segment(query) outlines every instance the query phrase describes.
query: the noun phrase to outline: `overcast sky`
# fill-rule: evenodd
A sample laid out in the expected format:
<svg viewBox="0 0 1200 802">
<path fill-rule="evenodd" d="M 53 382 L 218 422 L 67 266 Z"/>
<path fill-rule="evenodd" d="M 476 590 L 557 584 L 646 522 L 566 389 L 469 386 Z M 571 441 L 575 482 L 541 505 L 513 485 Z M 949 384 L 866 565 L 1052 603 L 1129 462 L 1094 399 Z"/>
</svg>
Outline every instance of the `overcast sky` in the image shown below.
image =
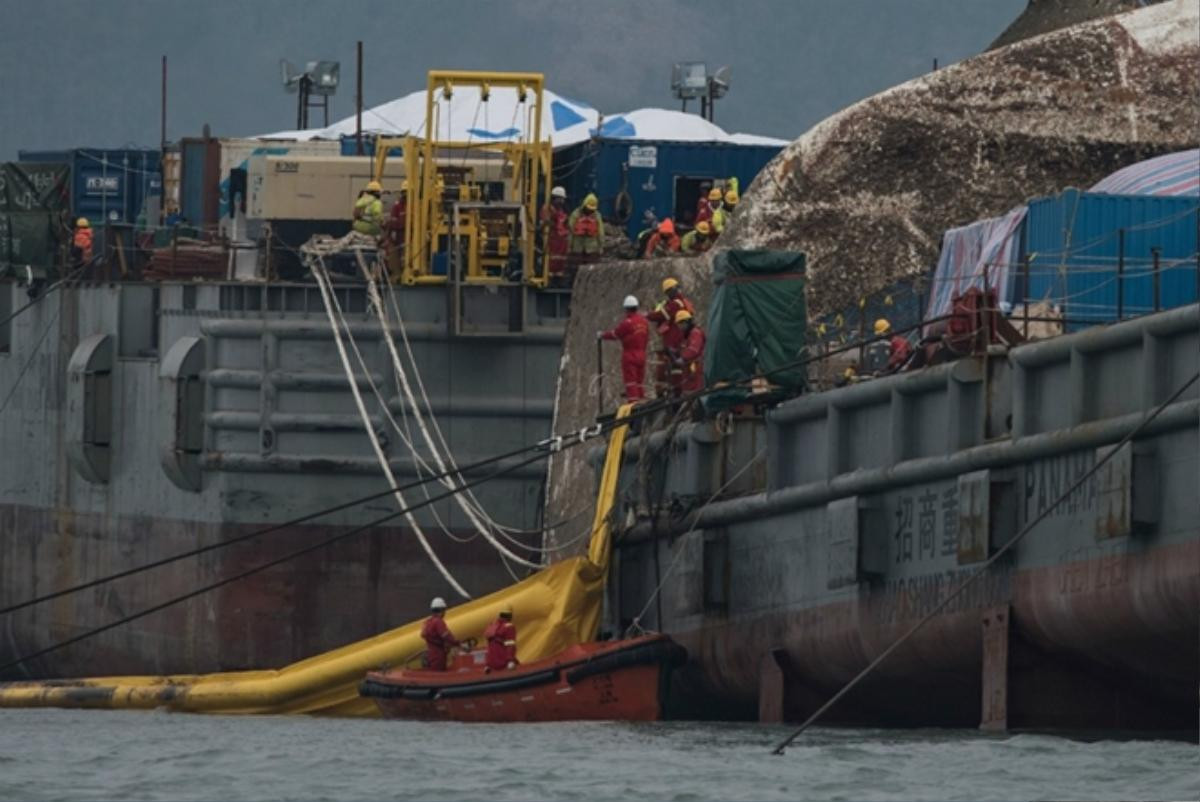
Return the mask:
<svg viewBox="0 0 1200 802">
<path fill-rule="evenodd" d="M 285 94 L 280 83 L 278 60 L 332 59 L 342 62 L 342 86 L 333 100 L 331 121 L 354 113 L 354 42 L 362 38 L 365 49 L 364 101 L 368 107 L 423 88 L 425 72 L 432 68 L 542 71 L 551 90 L 589 103 L 608 115 L 645 106 L 676 107 L 669 90 L 670 66 L 677 60 L 699 60 L 732 66 L 732 88 L 716 109 L 716 122 L 726 129 L 794 139 L 819 120 L 853 102 L 928 71 L 936 57 L 943 66 L 981 52 L 1022 10 L 1027 0 L 537 0 L 474 2 L 466 0 L 115 0 L 0 0 L 0 160 L 16 159 L 17 150 L 95 146 L 156 145 L 159 139 L 161 55 L 169 58 L 168 139 L 199 135 L 206 122 L 217 136 L 246 136 L 295 127 L 295 96 Z"/>
</svg>

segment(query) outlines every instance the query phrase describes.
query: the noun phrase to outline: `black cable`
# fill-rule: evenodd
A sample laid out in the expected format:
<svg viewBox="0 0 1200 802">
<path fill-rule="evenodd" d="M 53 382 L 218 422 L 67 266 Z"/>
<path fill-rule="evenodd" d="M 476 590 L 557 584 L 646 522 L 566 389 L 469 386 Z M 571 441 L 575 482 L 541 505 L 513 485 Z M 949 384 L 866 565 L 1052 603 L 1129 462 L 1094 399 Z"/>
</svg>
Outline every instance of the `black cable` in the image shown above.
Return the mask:
<svg viewBox="0 0 1200 802">
<path fill-rule="evenodd" d="M 46 288 L 35 298 L 28 303 L 18 309 L 7 317 L 0 321 L 0 326 L 4 326 L 29 309 L 37 305 L 47 298 L 52 293 L 71 281 L 81 273 L 89 265 L 85 264 L 63 277 Z"/>
<path fill-rule="evenodd" d="M 138 612 L 64 640 L 0 666 L 0 674 L 25 663 L 94 636 L 147 616 L 177 604 L 322 548 L 384 523 L 397 517 L 445 499 L 471 486 L 497 478 L 546 457 L 548 453 L 539 453 L 517 464 L 494 472 L 486 476 L 420 502 L 415 503 L 373 521 L 256 566 L 234 575 L 206 585 Z"/>
<path fill-rule="evenodd" d="M 772 370 L 737 382 L 702 389 L 676 399 L 666 398 L 637 405 L 628 416 L 620 421 L 613 419 L 583 430 L 550 437 L 537 443 L 466 465 L 444 470 L 393 489 L 387 489 L 265 528 L 132 567 L 113 574 L 40 596 L 0 609 L 2 615 L 105 584 L 208 552 L 234 545 L 314 519 L 445 478 L 457 476 L 461 481 L 465 472 L 471 472 L 506 459 L 518 457 L 533 450 L 545 449 L 544 456 L 579 445 L 586 440 L 606 433 L 622 422 L 632 422 L 720 390 L 727 390 L 779 372 L 808 364 L 889 337 L 889 333 L 780 366 Z M 895 333 L 901 333 L 910 329 L 900 329 Z M 909 328 L 919 328 L 923 323 Z"/>
<path fill-rule="evenodd" d="M 57 321 L 61 310 L 61 306 L 51 316 L 49 321 L 34 346 L 28 358 L 22 366 L 12 386 L 0 406 L 0 412 L 4 411 L 14 396 L 20 384 L 36 357 L 50 332 Z M 36 305 L 49 296 L 51 292 L 69 283 L 83 271 L 86 265 L 74 271 L 53 284 L 46 291 L 1 322 L 0 326 L 4 325 L 26 310 Z"/>
<path fill-rule="evenodd" d="M 773 754 L 781 755 L 792 742 L 907 640 L 937 615 L 952 601 L 1027 535 L 1035 527 L 1052 513 L 1058 505 L 1070 497 L 1105 464 L 1115 457 L 1120 448 L 1129 442 L 1143 430 L 1159 415 L 1200 379 L 1198 372 L 1159 405 L 1067 489 L 1030 522 L 983 563 L 907 632 L 895 641 L 831 698 L 816 711 L 796 730 L 773 750 Z"/>
</svg>

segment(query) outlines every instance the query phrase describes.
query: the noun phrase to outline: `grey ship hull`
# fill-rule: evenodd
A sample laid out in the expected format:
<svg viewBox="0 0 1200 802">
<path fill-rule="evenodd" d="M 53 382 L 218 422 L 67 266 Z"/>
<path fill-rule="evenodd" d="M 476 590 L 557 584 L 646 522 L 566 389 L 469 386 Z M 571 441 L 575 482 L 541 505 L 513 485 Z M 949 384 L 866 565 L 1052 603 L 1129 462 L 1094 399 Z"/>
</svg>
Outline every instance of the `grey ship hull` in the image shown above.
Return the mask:
<svg viewBox="0 0 1200 802">
<path fill-rule="evenodd" d="M 16 389 L 0 424 L 0 607 L 188 549 L 224 540 L 386 489 L 348 388 L 319 295 L 314 285 L 165 284 L 84 285 L 54 293 L 12 322 L 11 349 L 0 357 L 0 389 Z M 178 673 L 278 666 L 378 632 L 422 615 L 431 596 L 456 597 L 419 547 L 408 524 L 399 519 L 39 659 L 10 676 L 52 677 L 122 673 Z M 498 314 L 504 333 L 486 334 L 498 316 L 476 305 L 481 334 L 453 336 L 444 287 L 400 289 L 398 293 L 418 367 L 455 459 L 466 464 L 535 442 L 549 433 L 567 297 L 525 290 L 524 325 L 513 326 L 509 302 Z M 387 515 L 397 504 L 389 497 L 4 617 L 0 624 L 1 663 Z M 512 582 L 498 556 L 448 500 L 416 513 L 434 548 L 458 581 L 474 596 Z M 546 469 L 537 462 L 475 491 L 490 515 L 507 526 L 537 529 Z M 366 314 L 363 287 L 338 289 L 348 320 L 394 415 L 405 409 L 378 326 Z M 399 483 L 416 479 L 414 461 L 372 400 L 367 403 Z M 27 299 L 20 287 L 0 282 L 14 309 Z"/>
<path fill-rule="evenodd" d="M 639 484 L 633 465 L 640 445 L 628 445 L 626 520 L 610 585 L 609 628 L 618 632 L 633 623 L 670 633 L 693 658 L 681 678 L 679 705 L 694 715 L 800 719 L 810 714 L 938 605 L 992 554 L 1063 493 L 1139 421 L 1200 369 L 1200 310 L 1193 306 L 1125 323 L 789 401 L 760 418 L 736 419 L 721 430 L 708 423 L 679 431 L 648 486 Z M 1195 385 L 1140 435 L 834 707 L 827 720 L 895 724 L 1028 728 L 1194 730 L 1200 659 L 1200 393 Z M 701 509 L 695 530 L 679 511 Z M 764 446 L 758 465 L 741 470 Z"/>
</svg>

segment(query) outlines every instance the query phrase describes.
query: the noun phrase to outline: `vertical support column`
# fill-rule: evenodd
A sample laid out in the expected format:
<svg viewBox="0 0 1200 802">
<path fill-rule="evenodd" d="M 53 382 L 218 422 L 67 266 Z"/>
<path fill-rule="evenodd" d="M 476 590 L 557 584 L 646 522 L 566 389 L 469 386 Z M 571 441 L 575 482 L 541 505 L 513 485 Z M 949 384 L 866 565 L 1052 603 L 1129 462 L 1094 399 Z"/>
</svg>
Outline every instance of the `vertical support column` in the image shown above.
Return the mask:
<svg viewBox="0 0 1200 802">
<path fill-rule="evenodd" d="M 827 447 L 826 455 L 827 459 L 826 474 L 829 479 L 836 477 L 841 471 L 841 446 L 842 412 L 837 406 L 830 404 L 827 410 L 826 425 Z"/>
<path fill-rule="evenodd" d="M 774 649 L 764 654 L 760 662 L 759 677 L 758 722 L 765 724 L 777 724 L 784 722 L 785 678 L 782 663 L 786 658 L 783 649 Z"/>
<path fill-rule="evenodd" d="M 890 415 L 890 422 L 889 420 L 891 460 L 892 464 L 898 464 L 906 459 L 908 450 L 908 434 L 909 430 L 908 399 L 905 395 L 894 388 L 891 392 L 889 409 Z"/>
<path fill-rule="evenodd" d="M 1087 354 L 1076 348 L 1072 348 L 1070 357 L 1069 376 L 1069 421 L 1072 426 L 1081 424 L 1089 420 L 1091 411 L 1088 401 L 1090 396 L 1087 384 Z"/>
<path fill-rule="evenodd" d="M 278 365 L 278 337 L 275 333 L 264 330 L 261 339 L 260 410 L 260 452 L 264 457 L 275 453 L 276 439 L 270 418 L 276 407 L 276 389 L 273 379 L 274 371 Z"/>
<path fill-rule="evenodd" d="M 1012 363 L 1013 368 L 1012 379 L 1012 427 L 1011 434 L 1014 439 L 1023 437 L 1030 432 L 1032 423 L 1029 416 L 1031 406 L 1028 394 L 1031 388 L 1028 373 L 1028 368 L 1015 359 Z"/>
<path fill-rule="evenodd" d="M 1009 655 L 1010 607 L 1006 604 L 987 608 L 982 615 L 982 698 L 980 730 L 1002 732 L 1008 729 Z"/>
<path fill-rule="evenodd" d="M 1163 399 L 1165 395 L 1162 385 L 1163 374 L 1162 368 L 1162 349 L 1160 345 L 1160 339 L 1147 329 L 1143 331 L 1142 354 L 1142 379 L 1141 383 L 1142 397 L 1141 401 L 1143 409 L 1151 409 Z"/>
</svg>

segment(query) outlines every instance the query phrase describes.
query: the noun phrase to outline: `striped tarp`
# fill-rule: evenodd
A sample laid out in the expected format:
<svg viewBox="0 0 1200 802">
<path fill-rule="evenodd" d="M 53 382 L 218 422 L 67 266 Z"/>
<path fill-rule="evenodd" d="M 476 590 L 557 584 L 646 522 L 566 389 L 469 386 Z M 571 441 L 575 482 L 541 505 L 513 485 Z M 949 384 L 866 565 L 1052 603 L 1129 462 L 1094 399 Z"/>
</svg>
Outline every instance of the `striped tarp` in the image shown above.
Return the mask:
<svg viewBox="0 0 1200 802">
<path fill-rule="evenodd" d="M 997 298 L 1002 302 L 1011 300 L 1010 269 L 1017 259 L 1020 240 L 1017 234 L 1029 208 L 1023 204 L 1000 217 L 987 219 L 945 232 L 939 261 L 934 273 L 926 314 L 926 320 L 950 313 L 953 298 L 972 287 L 998 289 Z"/>
<path fill-rule="evenodd" d="M 1133 164 L 1110 175 L 1093 186 L 1089 192 L 1110 194 L 1172 196 L 1200 196 L 1200 148 L 1165 155 Z"/>
</svg>

